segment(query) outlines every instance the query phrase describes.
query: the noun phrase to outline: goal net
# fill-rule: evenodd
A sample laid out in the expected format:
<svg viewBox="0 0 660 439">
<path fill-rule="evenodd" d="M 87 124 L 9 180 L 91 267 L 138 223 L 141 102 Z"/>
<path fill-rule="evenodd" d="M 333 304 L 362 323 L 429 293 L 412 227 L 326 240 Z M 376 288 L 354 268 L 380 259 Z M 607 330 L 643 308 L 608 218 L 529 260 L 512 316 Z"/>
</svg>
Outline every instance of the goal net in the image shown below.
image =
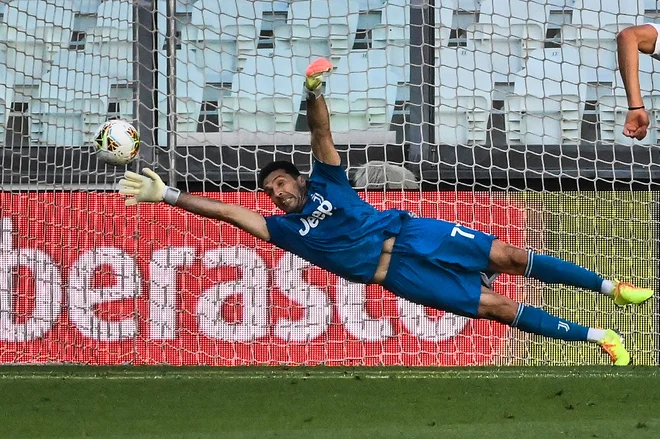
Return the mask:
<svg viewBox="0 0 660 439">
<path fill-rule="evenodd" d="M 273 159 L 291 160 L 306 174 L 312 162 L 302 89 L 305 66 L 317 56 L 329 58 L 335 67 L 325 82 L 334 139 L 353 186 L 379 209 L 398 207 L 428 217 L 450 220 L 494 234 L 515 245 L 568 259 L 609 277 L 658 289 L 658 152 L 656 68 L 649 57 L 640 57 L 640 80 L 652 123 L 647 139 L 634 143 L 621 134 L 627 104 L 616 64 L 616 31 L 656 18 L 655 2 L 586 0 L 153 0 L 2 0 L 0 10 L 0 139 L 3 143 L 0 203 L 0 361 L 4 363 L 167 364 L 179 365 L 588 365 L 609 363 L 596 347 L 536 338 L 493 322 L 472 320 L 410 303 L 377 286 L 350 283 L 234 228 L 162 204 L 126 208 L 114 185 L 125 171 L 152 167 L 169 185 L 272 215 L 277 211 L 255 184 L 258 169 Z M 501 275 L 494 283 L 495 291 L 583 324 L 620 330 L 637 364 L 658 364 L 658 300 L 634 310 L 620 309 L 598 294 Z M 90 141 L 98 126 L 112 117 L 128 120 L 139 130 L 142 141 L 139 158 L 124 168 L 106 165 L 95 157 Z"/>
</svg>

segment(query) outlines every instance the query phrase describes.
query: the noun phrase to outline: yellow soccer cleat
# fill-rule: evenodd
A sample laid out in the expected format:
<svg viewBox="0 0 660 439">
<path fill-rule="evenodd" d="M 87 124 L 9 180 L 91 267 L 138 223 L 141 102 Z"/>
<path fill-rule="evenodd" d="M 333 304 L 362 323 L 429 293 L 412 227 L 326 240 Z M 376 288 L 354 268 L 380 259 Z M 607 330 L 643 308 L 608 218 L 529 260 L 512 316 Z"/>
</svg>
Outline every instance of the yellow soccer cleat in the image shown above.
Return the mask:
<svg viewBox="0 0 660 439">
<path fill-rule="evenodd" d="M 311 92 L 315 94 L 319 94 L 323 80 L 323 74 L 332 71 L 333 66 L 331 62 L 320 57 L 309 65 L 306 71 L 305 87 Z"/>
<path fill-rule="evenodd" d="M 641 304 L 653 297 L 654 293 L 652 289 L 636 287 L 629 283 L 617 281 L 614 292 L 613 299 L 614 303 L 619 306 L 623 306 L 631 304 Z"/>
<path fill-rule="evenodd" d="M 615 366 L 626 366 L 630 364 L 630 355 L 623 345 L 621 336 L 617 332 L 607 329 L 605 335 L 598 343 L 601 347 L 601 349 L 609 355 Z"/>
</svg>

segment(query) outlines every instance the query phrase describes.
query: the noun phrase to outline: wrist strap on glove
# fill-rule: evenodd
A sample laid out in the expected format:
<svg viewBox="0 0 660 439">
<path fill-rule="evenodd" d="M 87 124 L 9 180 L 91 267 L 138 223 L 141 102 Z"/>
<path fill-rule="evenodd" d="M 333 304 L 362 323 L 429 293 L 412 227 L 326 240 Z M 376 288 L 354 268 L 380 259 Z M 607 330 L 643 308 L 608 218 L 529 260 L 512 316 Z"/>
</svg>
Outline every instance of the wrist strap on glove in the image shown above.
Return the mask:
<svg viewBox="0 0 660 439">
<path fill-rule="evenodd" d="M 323 95 L 325 86 L 321 85 L 314 89 L 315 90 L 310 90 L 307 86 L 307 84 L 304 84 L 304 94 L 307 100 L 315 100 L 319 97 Z"/>
<path fill-rule="evenodd" d="M 163 194 L 163 201 L 168 204 L 174 206 L 175 206 L 181 193 L 181 192 L 178 188 L 174 188 L 167 185 Z"/>
</svg>

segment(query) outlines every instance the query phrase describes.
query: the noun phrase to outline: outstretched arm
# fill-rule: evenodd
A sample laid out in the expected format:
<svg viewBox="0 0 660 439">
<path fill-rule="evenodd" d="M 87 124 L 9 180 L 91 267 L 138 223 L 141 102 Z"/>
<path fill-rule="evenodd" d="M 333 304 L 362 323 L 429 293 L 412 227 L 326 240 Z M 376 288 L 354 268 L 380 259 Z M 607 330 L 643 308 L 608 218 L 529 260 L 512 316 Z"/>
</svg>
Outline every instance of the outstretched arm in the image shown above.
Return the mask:
<svg viewBox="0 0 660 439">
<path fill-rule="evenodd" d="M 627 28 L 620 32 L 617 37 L 617 50 L 619 67 L 626 93 L 629 109 L 624 127 L 624 135 L 641 140 L 645 137 L 649 122 L 648 116 L 644 108 L 639 79 L 639 52 L 650 54 L 654 53 L 658 34 L 654 26 L 648 25 L 640 25 Z"/>
<path fill-rule="evenodd" d="M 639 52 L 647 54 L 652 54 L 655 50 L 656 41 L 658 37 L 658 33 L 654 27 L 649 25 L 641 25 L 627 28 L 620 32 L 617 37 L 617 47 L 619 67 L 628 98 L 629 107 L 636 107 L 644 105 L 642 100 L 639 79 Z"/>
<path fill-rule="evenodd" d="M 307 90 L 307 120 L 311 133 L 311 141 L 312 151 L 315 157 L 322 162 L 331 165 L 340 165 L 341 161 L 338 153 L 334 145 L 330 128 L 330 121 L 328 109 L 324 98 L 321 93 L 322 79 L 322 75 L 332 69 L 332 65 L 325 59 L 320 59 L 309 65 L 307 72 L 307 77 L 305 82 L 305 86 Z"/>
<path fill-rule="evenodd" d="M 187 193 L 181 193 L 174 205 L 192 213 L 211 218 L 227 222 L 247 232 L 256 237 L 265 241 L 270 241 L 270 236 L 266 224 L 265 218 L 261 214 L 238 205 L 227 204 L 222 202 L 204 197 L 192 195 Z"/>
<path fill-rule="evenodd" d="M 130 206 L 142 202 L 157 202 L 164 201 L 170 204 L 195 214 L 227 222 L 241 229 L 262 240 L 269 241 L 270 237 L 265 219 L 261 214 L 241 206 L 229 204 L 203 197 L 180 192 L 165 185 L 157 174 L 149 169 L 143 169 L 144 175 L 137 174 L 128 170 L 119 184 L 119 193 L 130 196 L 126 200 L 125 205 Z"/>
</svg>

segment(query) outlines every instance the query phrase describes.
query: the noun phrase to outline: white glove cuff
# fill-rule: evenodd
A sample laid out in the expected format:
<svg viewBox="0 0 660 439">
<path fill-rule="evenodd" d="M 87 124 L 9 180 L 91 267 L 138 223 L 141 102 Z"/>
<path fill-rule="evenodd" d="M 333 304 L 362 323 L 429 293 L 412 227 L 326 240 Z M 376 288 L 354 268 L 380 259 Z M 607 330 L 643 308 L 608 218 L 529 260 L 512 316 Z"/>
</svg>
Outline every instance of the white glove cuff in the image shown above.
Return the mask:
<svg viewBox="0 0 660 439">
<path fill-rule="evenodd" d="M 166 186 L 165 190 L 163 194 L 163 201 L 168 204 L 175 206 L 181 193 L 181 191 L 177 188 Z"/>
<path fill-rule="evenodd" d="M 307 100 L 316 100 L 318 97 L 323 95 L 325 87 L 323 85 L 318 88 L 314 91 L 310 90 L 303 84 L 304 92 L 304 94 Z"/>
</svg>

